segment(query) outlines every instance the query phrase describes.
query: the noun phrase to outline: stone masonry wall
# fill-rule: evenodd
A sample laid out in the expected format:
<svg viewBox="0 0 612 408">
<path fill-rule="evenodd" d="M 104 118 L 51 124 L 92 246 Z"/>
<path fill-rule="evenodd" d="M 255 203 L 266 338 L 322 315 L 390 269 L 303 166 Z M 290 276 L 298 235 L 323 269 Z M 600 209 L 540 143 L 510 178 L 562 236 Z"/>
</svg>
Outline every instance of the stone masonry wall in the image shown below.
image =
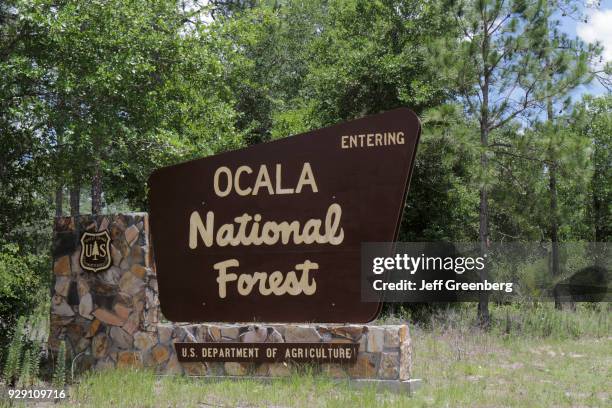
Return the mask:
<svg viewBox="0 0 612 408">
<path fill-rule="evenodd" d="M 288 342 L 359 343 L 359 351 L 356 364 L 323 364 L 313 368 L 333 377 L 370 378 L 394 380 L 409 380 L 412 360 L 410 335 L 407 325 L 376 326 L 372 325 L 310 324 L 205 324 L 161 323 L 155 271 L 150 244 L 148 216 L 145 212 L 120 215 L 68 217 L 56 219 L 54 230 L 53 255 L 54 260 L 49 348 L 56 351 L 61 340 L 65 341 L 68 353 L 75 361 L 78 370 L 117 367 L 150 367 L 160 374 L 281 376 L 289 374 L 294 367 L 281 363 L 250 364 L 236 363 L 179 363 L 173 346 L 174 342 Z M 82 270 L 79 263 L 81 234 L 86 231 L 98 232 L 107 230 L 111 238 L 112 267 L 102 273 Z"/>
</svg>

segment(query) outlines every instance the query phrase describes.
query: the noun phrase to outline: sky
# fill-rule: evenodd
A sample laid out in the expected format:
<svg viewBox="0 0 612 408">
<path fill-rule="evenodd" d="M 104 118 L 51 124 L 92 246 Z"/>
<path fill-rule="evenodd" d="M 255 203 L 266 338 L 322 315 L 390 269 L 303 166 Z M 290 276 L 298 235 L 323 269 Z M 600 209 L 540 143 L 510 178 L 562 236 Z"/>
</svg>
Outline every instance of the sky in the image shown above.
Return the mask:
<svg viewBox="0 0 612 408">
<path fill-rule="evenodd" d="M 604 61 L 612 61 L 612 0 L 602 0 L 598 8 L 591 7 L 586 9 L 587 22 L 578 22 L 570 18 L 566 18 L 562 19 L 562 28 L 569 36 L 576 36 L 586 42 L 591 43 L 598 41 L 604 46 L 603 55 Z M 583 86 L 576 90 L 573 96 L 577 99 L 583 94 L 587 93 L 595 95 L 600 95 L 608 92 L 604 87 L 597 83 L 594 83 L 587 86 Z"/>
</svg>

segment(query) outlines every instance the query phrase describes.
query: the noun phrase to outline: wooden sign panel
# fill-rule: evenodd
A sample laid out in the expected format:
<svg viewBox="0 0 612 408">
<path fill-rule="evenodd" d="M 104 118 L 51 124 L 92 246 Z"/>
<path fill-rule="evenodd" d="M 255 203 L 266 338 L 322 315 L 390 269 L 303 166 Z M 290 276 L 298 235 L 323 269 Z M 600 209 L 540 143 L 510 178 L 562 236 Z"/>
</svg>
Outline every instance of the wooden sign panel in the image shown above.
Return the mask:
<svg viewBox="0 0 612 408">
<path fill-rule="evenodd" d="M 162 312 L 169 320 L 199 322 L 369 322 L 377 316 L 381 304 L 361 302 L 360 277 L 360 250 L 362 242 L 395 241 L 420 132 L 419 120 L 411 110 L 401 108 L 392 111 L 287 138 L 160 169 L 149 178 L 150 221 Z"/>
</svg>

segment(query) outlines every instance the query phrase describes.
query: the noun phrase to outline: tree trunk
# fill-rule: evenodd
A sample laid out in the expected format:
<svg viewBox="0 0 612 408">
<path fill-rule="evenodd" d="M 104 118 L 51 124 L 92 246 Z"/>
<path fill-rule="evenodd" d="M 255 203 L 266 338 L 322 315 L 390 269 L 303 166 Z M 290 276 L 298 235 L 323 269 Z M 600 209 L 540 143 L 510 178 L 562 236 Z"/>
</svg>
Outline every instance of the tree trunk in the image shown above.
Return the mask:
<svg viewBox="0 0 612 408">
<path fill-rule="evenodd" d="M 487 256 L 489 242 L 488 229 L 488 196 L 487 183 L 488 161 L 487 153 L 488 145 L 488 138 L 490 129 L 489 106 L 489 95 L 490 77 L 491 73 L 488 64 L 489 58 L 488 54 L 490 43 L 490 39 L 486 22 L 485 25 L 484 35 L 481 47 L 482 57 L 484 65 L 484 70 L 483 81 L 481 89 L 482 93 L 481 115 L 480 122 L 481 150 L 480 161 L 481 169 L 485 179 L 482 182 L 480 189 L 479 222 L 480 255 L 484 258 L 488 257 Z M 480 326 L 485 328 L 489 327 L 490 319 L 488 304 L 489 297 L 487 291 L 481 291 L 479 295 L 477 314 L 477 319 Z M 479 275 L 480 281 L 485 281 L 488 277 L 488 268 L 485 262 L 485 267 L 479 271 Z"/>
<path fill-rule="evenodd" d="M 551 272 L 553 279 L 559 276 L 560 272 L 559 254 L 558 231 L 557 202 L 556 171 L 554 163 L 549 169 L 549 182 L 550 204 L 551 219 L 550 224 L 551 256 Z M 555 306 L 555 308 L 561 310 L 562 306 L 558 285 L 556 285 L 553 291 Z"/>
<path fill-rule="evenodd" d="M 102 203 L 102 181 L 100 165 L 99 161 L 96 161 L 93 175 L 92 180 L 91 194 L 92 214 L 97 215 L 101 213 Z"/>
<path fill-rule="evenodd" d="M 396 311 L 396 304 L 394 302 L 390 302 L 389 307 L 389 314 L 391 317 L 395 317 Z"/>
<path fill-rule="evenodd" d="M 480 254 L 483 258 L 487 257 L 489 241 L 488 232 L 488 192 L 485 179 L 482 184 L 480 190 L 479 221 L 479 230 Z M 488 159 L 487 155 L 489 128 L 488 125 L 488 83 L 485 79 L 485 86 L 483 89 L 483 107 L 481 127 L 481 145 L 482 149 L 480 161 L 482 172 L 486 177 L 488 166 Z M 488 306 L 488 293 L 484 291 L 479 294 L 479 298 L 477 314 L 478 323 L 483 327 L 488 327 L 490 322 L 490 318 Z M 481 281 L 488 279 L 488 269 L 485 263 L 485 267 L 478 273 Z"/>
<path fill-rule="evenodd" d="M 556 159 L 552 150 L 552 140 L 549 155 L 549 190 L 550 202 L 549 206 L 550 214 L 550 219 L 549 236 L 551 243 L 551 274 L 554 280 L 560 275 L 559 242 L 558 232 L 559 226 L 558 201 L 557 180 L 557 166 Z M 553 287 L 553 293 L 555 309 L 559 310 L 563 310 L 563 303 L 561 300 L 561 296 L 559 282 Z M 550 97 L 547 101 L 547 119 L 552 130 L 554 117 L 553 103 Z M 572 310 L 574 305 L 570 303 L 569 305 Z"/>
<path fill-rule="evenodd" d="M 592 207 L 592 215 L 591 222 L 594 227 L 594 231 L 593 235 L 594 241 L 591 245 L 591 255 L 593 260 L 593 264 L 600 267 L 605 268 L 606 260 L 609 259 L 608 250 L 608 246 L 602 244 L 612 235 L 612 225 L 606 221 L 607 217 L 610 199 L 607 193 L 597 188 L 598 180 L 604 180 L 606 170 L 602 171 L 601 167 L 595 164 L 591 181 Z M 596 145 L 594 154 L 597 154 L 598 147 Z"/>
<path fill-rule="evenodd" d="M 559 255 L 558 236 L 557 197 L 556 174 L 557 171 L 554 154 L 552 152 L 552 140 L 549 150 L 549 194 L 550 202 L 549 206 L 550 212 L 550 216 L 549 237 L 551 241 L 551 274 L 554 280 L 559 274 Z M 548 97 L 547 104 L 547 119 L 551 128 L 553 126 L 554 114 L 552 100 Z M 555 308 L 560 310 L 562 307 L 560 300 L 560 295 L 558 285 L 554 285 L 553 294 L 555 304 Z M 547 65 L 549 63 L 547 58 Z"/>
<path fill-rule="evenodd" d="M 488 191 L 484 182 L 480 190 L 479 225 L 480 254 L 483 258 L 487 258 L 488 248 Z M 490 320 L 488 305 L 488 293 L 483 291 L 479 294 L 479 298 L 477 315 L 478 323 L 483 327 L 488 327 Z M 485 175 L 488 165 L 488 159 L 486 156 L 486 151 L 481 152 L 481 166 Z M 488 146 L 488 131 L 485 130 L 481 132 L 481 144 L 484 149 Z M 485 262 L 485 267 L 480 271 L 479 276 L 481 281 L 488 279 L 488 270 Z"/>
<path fill-rule="evenodd" d="M 605 176 L 599 166 L 595 165 L 594 171 L 592 176 L 591 185 L 593 219 L 592 221 L 594 225 L 594 241 L 598 243 L 606 241 L 612 234 L 612 225 L 611 225 L 605 221 L 608 210 L 609 202 L 605 195 L 605 191 L 597 190 L 594 186 L 596 180 L 605 178 Z"/>
<path fill-rule="evenodd" d="M 63 187 L 61 184 L 57 186 L 55 193 L 55 217 L 59 217 L 63 216 Z"/>
<path fill-rule="evenodd" d="M 76 216 L 80 215 L 80 195 L 81 187 L 79 182 L 76 182 L 70 189 L 70 216 Z"/>
</svg>

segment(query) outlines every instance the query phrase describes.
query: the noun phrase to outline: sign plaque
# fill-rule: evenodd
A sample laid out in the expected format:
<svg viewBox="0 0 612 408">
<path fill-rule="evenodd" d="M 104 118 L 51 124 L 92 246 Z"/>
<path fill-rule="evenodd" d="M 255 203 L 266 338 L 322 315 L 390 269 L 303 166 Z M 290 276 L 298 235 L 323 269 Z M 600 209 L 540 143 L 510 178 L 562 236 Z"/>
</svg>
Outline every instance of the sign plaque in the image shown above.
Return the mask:
<svg viewBox="0 0 612 408">
<path fill-rule="evenodd" d="M 381 303 L 361 302 L 360 261 L 361 244 L 365 242 L 388 242 L 396 239 L 420 132 L 419 118 L 411 111 L 401 107 L 395 110 L 298 135 L 160 169 L 154 172 L 149 179 L 150 221 L 162 312 L 168 320 L 198 322 L 369 322 L 378 316 Z"/>
<path fill-rule="evenodd" d="M 233 362 L 252 363 L 305 362 L 332 363 L 352 363 L 356 361 L 359 345 L 358 343 L 349 343 L 345 344 L 335 343 L 175 343 L 175 348 L 179 362 Z"/>
<path fill-rule="evenodd" d="M 94 272 L 98 272 L 103 271 L 109 268 L 111 264 L 110 245 L 110 237 L 107 231 L 105 231 L 94 233 L 87 232 L 83 233 L 80 240 L 81 244 L 81 249 L 79 261 L 82 269 Z"/>
</svg>

